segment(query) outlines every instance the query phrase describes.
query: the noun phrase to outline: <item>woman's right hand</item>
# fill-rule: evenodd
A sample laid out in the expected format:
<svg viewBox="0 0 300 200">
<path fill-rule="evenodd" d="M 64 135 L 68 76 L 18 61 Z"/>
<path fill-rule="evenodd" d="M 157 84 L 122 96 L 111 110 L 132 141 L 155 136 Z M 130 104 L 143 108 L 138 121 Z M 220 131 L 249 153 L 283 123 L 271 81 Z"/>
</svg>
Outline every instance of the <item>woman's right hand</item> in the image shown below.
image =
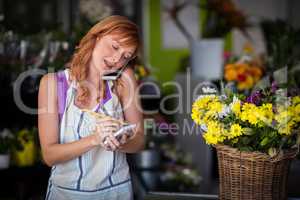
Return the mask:
<svg viewBox="0 0 300 200">
<path fill-rule="evenodd" d="M 113 151 L 119 148 L 121 144 L 120 143 L 114 136 L 114 134 L 120 127 L 122 123 L 122 121 L 109 117 L 105 117 L 97 120 L 96 125 L 93 136 L 94 145 L 99 145 L 106 149 L 106 150 Z"/>
</svg>

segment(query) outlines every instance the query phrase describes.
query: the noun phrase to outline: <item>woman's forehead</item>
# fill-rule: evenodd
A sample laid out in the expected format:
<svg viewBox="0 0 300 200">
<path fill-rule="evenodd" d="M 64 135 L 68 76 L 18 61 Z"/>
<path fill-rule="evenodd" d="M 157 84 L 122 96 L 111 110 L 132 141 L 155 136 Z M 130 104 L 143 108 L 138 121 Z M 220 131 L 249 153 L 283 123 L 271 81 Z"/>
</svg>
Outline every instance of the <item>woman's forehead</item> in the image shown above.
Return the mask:
<svg viewBox="0 0 300 200">
<path fill-rule="evenodd" d="M 126 37 L 126 36 L 118 34 L 110 34 L 109 36 L 114 40 L 121 44 L 121 45 L 128 46 L 136 47 L 136 46 L 135 42 L 133 42 L 134 40 L 129 36 Z"/>
</svg>

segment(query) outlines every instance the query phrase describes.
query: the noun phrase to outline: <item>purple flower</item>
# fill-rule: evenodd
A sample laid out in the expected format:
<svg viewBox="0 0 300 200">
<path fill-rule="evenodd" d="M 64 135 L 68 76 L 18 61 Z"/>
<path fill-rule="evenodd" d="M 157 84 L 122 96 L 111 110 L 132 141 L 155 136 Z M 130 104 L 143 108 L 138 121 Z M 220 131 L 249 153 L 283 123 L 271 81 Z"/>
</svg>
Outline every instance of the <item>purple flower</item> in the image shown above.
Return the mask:
<svg viewBox="0 0 300 200">
<path fill-rule="evenodd" d="M 276 120 L 272 120 L 272 127 L 275 127 L 277 125 L 277 121 Z"/>
<path fill-rule="evenodd" d="M 256 91 L 254 92 L 249 96 L 246 98 L 246 102 L 256 104 L 254 105 L 259 105 L 259 104 L 261 100 L 262 95 L 260 91 Z"/>
<path fill-rule="evenodd" d="M 274 81 L 273 81 L 271 85 L 271 92 L 274 93 L 275 93 L 278 88 L 279 88 L 277 83 Z"/>
</svg>

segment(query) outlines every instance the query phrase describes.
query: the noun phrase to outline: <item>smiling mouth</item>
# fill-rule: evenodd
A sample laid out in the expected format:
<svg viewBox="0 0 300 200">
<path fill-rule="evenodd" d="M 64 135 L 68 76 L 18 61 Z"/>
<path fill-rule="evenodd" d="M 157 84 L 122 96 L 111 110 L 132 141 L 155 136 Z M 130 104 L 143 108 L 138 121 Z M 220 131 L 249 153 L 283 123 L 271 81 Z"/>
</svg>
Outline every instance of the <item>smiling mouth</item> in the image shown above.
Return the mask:
<svg viewBox="0 0 300 200">
<path fill-rule="evenodd" d="M 103 60 L 106 68 L 108 69 L 112 68 L 112 65 L 105 60 Z"/>
<path fill-rule="evenodd" d="M 109 74 L 114 72 L 117 70 L 112 69 L 113 67 L 114 66 L 110 64 L 105 60 L 103 60 L 104 64 L 105 64 L 104 69 L 104 74 Z"/>
</svg>

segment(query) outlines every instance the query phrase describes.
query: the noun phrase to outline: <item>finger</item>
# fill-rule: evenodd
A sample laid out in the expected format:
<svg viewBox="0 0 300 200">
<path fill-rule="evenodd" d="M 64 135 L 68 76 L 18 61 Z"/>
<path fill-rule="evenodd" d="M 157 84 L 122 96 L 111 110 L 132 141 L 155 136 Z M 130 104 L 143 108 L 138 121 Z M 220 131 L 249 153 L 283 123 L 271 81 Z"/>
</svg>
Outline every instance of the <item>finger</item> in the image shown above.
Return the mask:
<svg viewBox="0 0 300 200">
<path fill-rule="evenodd" d="M 108 151 L 112 151 L 112 150 L 111 148 L 108 144 L 104 146 L 105 150 Z"/>
<path fill-rule="evenodd" d="M 111 148 L 109 144 L 109 136 L 108 135 L 104 137 L 103 137 L 102 141 L 102 145 L 106 150 L 110 150 Z"/>
<path fill-rule="evenodd" d="M 118 148 L 120 145 L 120 143 L 114 136 L 112 132 L 109 136 L 111 142 Z"/>
<path fill-rule="evenodd" d="M 128 138 L 128 136 L 126 134 L 122 136 L 120 142 L 121 144 L 125 144 L 127 142 Z"/>
<path fill-rule="evenodd" d="M 105 146 L 109 146 L 109 148 L 113 151 L 117 149 L 115 148 L 117 148 L 114 144 L 110 139 L 111 138 L 107 138 L 106 142 L 107 140 L 107 145 Z"/>
<path fill-rule="evenodd" d="M 108 136 L 105 136 L 101 138 L 101 146 L 106 147 L 106 146 L 108 143 Z"/>
</svg>

